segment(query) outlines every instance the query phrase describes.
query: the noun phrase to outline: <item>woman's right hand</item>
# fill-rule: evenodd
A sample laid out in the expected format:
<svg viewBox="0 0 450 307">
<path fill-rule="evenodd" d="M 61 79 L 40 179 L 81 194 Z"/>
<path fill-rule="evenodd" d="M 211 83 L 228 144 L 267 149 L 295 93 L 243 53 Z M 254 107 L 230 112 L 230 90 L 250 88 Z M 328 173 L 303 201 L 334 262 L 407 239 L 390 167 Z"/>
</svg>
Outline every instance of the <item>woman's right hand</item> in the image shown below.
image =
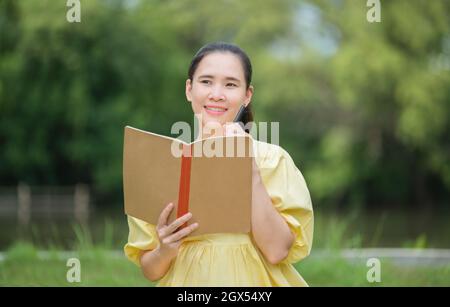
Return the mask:
<svg viewBox="0 0 450 307">
<path fill-rule="evenodd" d="M 178 218 L 168 225 L 168 219 L 170 214 L 174 207 L 173 203 L 169 203 L 163 210 L 160 215 L 158 221 L 156 229 L 160 244 L 158 248 L 160 253 L 165 256 L 172 258 L 176 257 L 183 238 L 184 238 L 194 231 L 198 226 L 198 222 L 185 227 L 177 231 L 177 229 L 191 219 L 192 215 L 190 212 Z"/>
</svg>

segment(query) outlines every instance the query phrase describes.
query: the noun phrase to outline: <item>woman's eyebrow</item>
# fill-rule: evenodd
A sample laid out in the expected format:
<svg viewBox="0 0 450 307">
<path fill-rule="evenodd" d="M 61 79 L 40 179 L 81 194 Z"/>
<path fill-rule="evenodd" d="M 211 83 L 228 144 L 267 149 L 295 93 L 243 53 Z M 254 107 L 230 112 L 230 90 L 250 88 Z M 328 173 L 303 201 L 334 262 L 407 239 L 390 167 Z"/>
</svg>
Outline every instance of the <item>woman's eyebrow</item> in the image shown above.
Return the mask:
<svg viewBox="0 0 450 307">
<path fill-rule="evenodd" d="M 205 78 L 213 79 L 214 77 L 211 75 L 200 75 L 198 78 L 198 79 Z"/>
<path fill-rule="evenodd" d="M 240 82 L 240 80 L 234 77 L 227 77 L 224 79 L 237 82 Z"/>
<path fill-rule="evenodd" d="M 206 78 L 210 79 L 214 79 L 214 76 L 210 75 L 201 75 L 197 78 L 199 79 Z M 238 78 L 233 77 L 229 76 L 230 77 L 226 77 L 225 79 L 230 81 L 241 82 Z"/>
</svg>

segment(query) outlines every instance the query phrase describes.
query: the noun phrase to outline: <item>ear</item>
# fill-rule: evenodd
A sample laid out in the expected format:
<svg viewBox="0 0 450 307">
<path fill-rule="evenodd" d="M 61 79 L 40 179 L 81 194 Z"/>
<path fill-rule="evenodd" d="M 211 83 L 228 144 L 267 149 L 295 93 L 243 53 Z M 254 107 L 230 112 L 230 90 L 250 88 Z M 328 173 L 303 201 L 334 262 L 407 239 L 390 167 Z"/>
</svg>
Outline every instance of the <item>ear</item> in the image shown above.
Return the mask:
<svg viewBox="0 0 450 307">
<path fill-rule="evenodd" d="M 246 98 L 244 102 L 245 106 L 247 107 L 251 102 L 252 97 L 254 92 L 254 89 L 252 85 L 250 85 L 246 91 Z"/>
<path fill-rule="evenodd" d="M 189 102 L 192 102 L 192 97 L 191 93 L 192 87 L 192 83 L 190 79 L 187 79 L 186 82 L 185 91 L 186 97 Z"/>
</svg>

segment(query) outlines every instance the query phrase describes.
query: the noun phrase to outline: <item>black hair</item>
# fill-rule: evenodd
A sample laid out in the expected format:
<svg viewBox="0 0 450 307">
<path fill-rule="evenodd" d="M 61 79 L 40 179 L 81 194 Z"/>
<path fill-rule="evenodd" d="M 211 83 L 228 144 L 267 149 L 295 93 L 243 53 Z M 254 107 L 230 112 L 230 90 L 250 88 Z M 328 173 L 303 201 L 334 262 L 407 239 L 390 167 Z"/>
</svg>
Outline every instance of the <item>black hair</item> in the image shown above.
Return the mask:
<svg viewBox="0 0 450 307">
<path fill-rule="evenodd" d="M 224 42 L 215 42 L 207 44 L 200 48 L 193 58 L 189 67 L 188 74 L 188 78 L 192 81 L 196 70 L 198 66 L 201 61 L 205 56 L 215 52 L 229 52 L 239 57 L 240 60 L 243 67 L 246 84 L 246 89 L 248 89 L 251 84 L 252 74 L 252 67 L 251 62 L 248 56 L 241 48 L 236 45 Z M 250 122 L 253 122 L 253 113 L 251 109 L 251 103 L 246 108 L 240 121 L 245 125 Z M 245 130 L 248 134 L 251 128 Z"/>
</svg>

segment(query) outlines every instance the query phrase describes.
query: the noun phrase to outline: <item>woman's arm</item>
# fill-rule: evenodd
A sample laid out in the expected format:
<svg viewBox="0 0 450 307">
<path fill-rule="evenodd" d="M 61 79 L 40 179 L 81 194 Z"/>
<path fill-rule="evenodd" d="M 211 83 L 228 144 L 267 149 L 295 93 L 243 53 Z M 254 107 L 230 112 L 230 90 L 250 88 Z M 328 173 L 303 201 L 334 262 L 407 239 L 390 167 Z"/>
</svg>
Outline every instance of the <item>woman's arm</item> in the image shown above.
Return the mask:
<svg viewBox="0 0 450 307">
<path fill-rule="evenodd" d="M 253 160 L 253 168 L 252 211 L 252 233 L 257 245 L 267 260 L 272 264 L 277 264 L 287 257 L 290 248 L 294 242 L 295 238 L 287 223 L 274 207 L 261 178 L 259 170 L 254 159 Z"/>
<path fill-rule="evenodd" d="M 143 253 L 140 259 L 141 267 L 143 273 L 146 278 L 152 281 L 156 281 L 163 277 L 167 272 L 170 267 L 172 260 L 176 257 L 171 257 L 168 255 L 166 255 L 158 248 L 152 251 L 148 251 Z"/>
<path fill-rule="evenodd" d="M 253 157 L 252 188 L 252 233 L 258 247 L 268 261 L 272 264 L 277 264 L 287 257 L 290 249 L 295 240 L 295 236 L 291 231 L 283 218 L 274 207 L 261 178 L 258 166 Z M 244 135 L 246 134 L 242 127 L 236 123 L 229 123 L 225 125 L 225 135 Z"/>
<path fill-rule="evenodd" d="M 167 272 L 173 259 L 176 258 L 179 249 L 182 243 L 182 239 L 190 234 L 198 227 L 198 223 L 194 223 L 179 230 L 177 229 L 191 219 L 192 214 L 188 213 L 178 218 L 170 224 L 168 224 L 168 219 L 170 214 L 174 207 L 173 203 L 169 203 L 163 210 L 160 215 L 158 220 L 157 229 L 158 240 L 160 243 L 158 247 L 151 251 L 144 252 L 140 257 L 141 268 L 145 277 L 152 281 L 155 281 L 163 277 Z"/>
</svg>

